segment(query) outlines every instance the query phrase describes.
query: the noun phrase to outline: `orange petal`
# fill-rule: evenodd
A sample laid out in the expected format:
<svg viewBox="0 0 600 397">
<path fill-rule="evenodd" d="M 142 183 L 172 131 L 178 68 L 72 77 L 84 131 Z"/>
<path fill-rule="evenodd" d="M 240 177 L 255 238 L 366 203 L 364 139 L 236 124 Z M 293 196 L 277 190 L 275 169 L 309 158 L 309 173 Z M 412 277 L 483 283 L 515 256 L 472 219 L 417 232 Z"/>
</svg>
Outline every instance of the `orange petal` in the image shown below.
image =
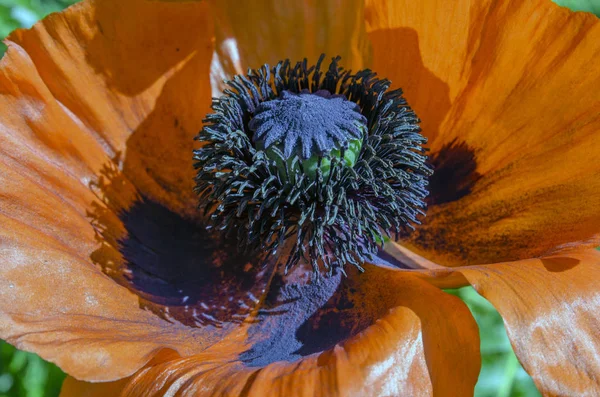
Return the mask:
<svg viewBox="0 0 600 397">
<path fill-rule="evenodd" d="M 600 294 L 597 281 L 600 277 L 600 251 L 591 250 L 580 253 L 483 266 L 464 268 L 460 271 L 478 291 L 495 306 L 504 319 L 508 335 L 518 358 L 527 372 L 531 375 L 541 393 L 550 396 L 582 396 L 600 390 L 600 322 L 598 315 L 600 308 Z"/>
<path fill-rule="evenodd" d="M 413 2 L 409 0 L 390 1 L 386 0 L 366 0 L 365 14 L 368 35 L 373 47 L 373 69 L 382 77 L 390 79 L 395 87 L 401 87 L 410 105 L 422 120 L 422 128 L 430 141 L 437 136 L 440 125 L 461 88 L 461 76 L 467 59 L 467 41 L 470 29 L 475 24 L 470 17 L 470 8 L 485 7 L 482 1 L 472 5 L 470 0 L 459 0 L 451 2 L 440 0 Z"/>
<path fill-rule="evenodd" d="M 125 378 L 112 382 L 103 382 L 91 383 L 83 381 L 80 381 L 68 375 L 63 382 L 60 394 L 61 397 L 96 397 L 117 396 L 121 395 L 123 390 L 131 379 L 129 378 Z M 167 360 L 175 359 L 178 355 L 173 352 L 163 350 L 152 358 L 145 366 L 151 366 Z"/>
<path fill-rule="evenodd" d="M 44 96 L 44 100 L 59 108 L 58 115 L 78 127 L 72 133 L 49 126 L 51 134 L 39 130 L 36 139 L 49 135 L 55 140 L 62 139 L 75 145 L 79 155 L 77 160 L 96 161 L 90 168 L 97 173 L 108 160 L 120 153 L 125 162 L 121 166 L 128 178 L 134 181 L 141 193 L 162 202 L 179 211 L 191 211 L 195 204 L 192 188 L 192 139 L 199 130 L 211 102 L 209 71 L 213 46 L 213 28 L 207 4 L 203 2 L 167 3 L 138 0 L 125 2 L 88 0 L 77 4 L 62 13 L 51 15 L 29 30 L 18 30 L 8 38 L 9 51 L 4 70 L 12 69 L 6 77 L 12 82 L 6 84 L 5 95 L 35 94 L 38 101 Z M 12 110 L 15 120 L 11 120 L 11 128 L 21 131 L 27 118 Z M 63 162 L 67 152 L 56 152 L 52 160 Z M 33 102 L 29 109 L 29 115 L 36 108 Z M 27 108 L 24 102 L 13 108 Z M 102 160 L 96 159 L 101 153 L 105 156 Z"/>
<path fill-rule="evenodd" d="M 424 2 L 369 0 L 366 9 L 368 30 L 374 51 L 374 70 L 405 89 L 407 98 L 423 122 L 424 133 L 430 138 L 432 160 L 438 169 L 432 180 L 432 205 L 423 224 L 406 244 L 419 253 L 440 264 L 457 265 L 501 262 L 535 257 L 568 250 L 577 245 L 592 247 L 600 244 L 600 164 L 597 160 L 600 148 L 596 133 L 600 127 L 600 104 L 597 93 L 600 89 L 600 20 L 591 14 L 571 12 L 546 0 L 498 3 L 489 1 Z"/>
<path fill-rule="evenodd" d="M 236 0 L 213 0 L 211 4 L 215 20 L 216 38 L 216 52 L 213 66 L 220 70 L 223 79 L 244 72 L 248 67 L 256 68 L 266 63 L 273 65 L 279 61 L 289 58 L 292 63 L 308 58 L 309 63 L 315 63 L 322 52 L 327 55 L 326 62 L 332 57 L 340 55 L 344 69 L 356 70 L 364 67 L 370 60 L 370 47 L 366 36 L 363 11 L 364 5 L 362 0 L 347 0 L 342 2 L 335 0 L 318 1 L 274 0 L 263 0 L 248 2 L 240 2 Z"/>
<path fill-rule="evenodd" d="M 113 210 L 127 210 L 142 194 L 175 210 L 192 210 L 192 137 L 199 129 L 210 102 L 209 68 L 212 51 L 212 29 L 206 3 L 167 4 L 143 1 L 88 1 L 51 16 L 30 30 L 19 30 L 8 39 L 8 51 L 0 64 L 0 107 L 2 114 L 0 134 L 0 248 L 3 260 L 0 270 L 0 337 L 23 349 L 37 352 L 76 378 L 95 381 L 114 380 L 135 372 L 160 350 L 173 349 L 185 355 L 198 353 L 230 331 L 208 327 L 189 328 L 176 321 L 168 321 L 144 309 L 146 302 L 106 276 L 93 264 L 112 263 L 117 267 L 123 259 L 115 249 L 115 241 L 127 231 Z M 100 197 L 107 187 L 111 187 L 111 197 Z M 178 194 L 189 190 L 188 196 Z"/>
<path fill-rule="evenodd" d="M 322 351 L 310 352 L 294 361 L 280 361 L 264 365 L 251 366 L 238 360 L 225 362 L 205 353 L 186 358 L 178 358 L 148 367 L 134 375 L 122 391 L 123 395 L 161 395 L 172 393 L 179 395 L 321 396 L 344 395 L 411 395 L 472 396 L 480 365 L 478 329 L 466 306 L 458 299 L 443 292 L 427 283 L 404 273 L 369 266 L 363 275 L 351 274 L 343 285 L 349 290 L 352 304 L 334 305 L 335 311 L 318 312 L 302 325 L 309 330 L 295 329 L 298 325 L 284 314 L 273 314 L 273 325 L 282 328 L 292 328 L 293 335 L 305 335 L 304 343 L 315 344 L 339 334 L 344 327 L 357 325 L 359 320 L 373 322 L 371 326 Z M 282 311 L 288 309 L 292 316 L 303 317 L 292 305 L 281 307 Z M 265 329 L 265 325 L 258 322 L 259 329 Z M 302 299 L 306 300 L 309 294 L 303 293 Z M 97 386 L 89 385 L 91 391 Z"/>
</svg>

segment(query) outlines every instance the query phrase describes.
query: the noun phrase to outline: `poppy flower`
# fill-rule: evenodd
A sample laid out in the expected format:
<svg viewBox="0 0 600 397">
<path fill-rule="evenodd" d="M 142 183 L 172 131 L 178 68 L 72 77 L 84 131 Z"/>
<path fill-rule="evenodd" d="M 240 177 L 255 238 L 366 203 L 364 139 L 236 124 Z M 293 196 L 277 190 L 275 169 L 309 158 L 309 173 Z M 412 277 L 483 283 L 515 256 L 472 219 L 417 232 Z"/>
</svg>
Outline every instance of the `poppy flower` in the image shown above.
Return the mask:
<svg viewBox="0 0 600 397">
<path fill-rule="evenodd" d="M 480 365 L 478 328 L 465 304 L 441 289 L 471 285 L 499 310 L 518 359 L 544 395 L 592 395 L 600 389 L 599 259 L 600 219 L 599 141 L 594 137 L 600 125 L 600 24 L 594 15 L 569 11 L 546 0 L 524 2 L 460 1 L 214 1 L 86 0 L 9 37 L 7 53 L 0 63 L 1 152 L 1 196 L 0 337 L 59 365 L 68 375 L 62 395 L 472 395 Z M 313 229 L 291 248 L 286 244 L 306 230 L 298 218 L 248 211 L 276 196 L 265 208 L 287 199 L 257 176 L 251 201 L 238 181 L 240 158 L 260 173 L 267 155 L 270 173 L 291 190 L 301 179 L 308 182 L 298 191 L 308 205 L 297 212 Z M 337 192 L 363 186 L 352 205 L 340 200 L 342 216 L 327 215 L 339 238 L 313 214 L 315 184 L 336 179 L 341 166 L 351 182 L 325 186 Z M 308 108 L 331 128 L 317 137 L 290 108 Z M 392 234 L 381 250 L 377 225 Z M 286 142 L 285 122 L 300 132 Z M 377 158 L 383 162 L 369 174 L 365 165 Z M 427 138 L 429 160 L 425 161 L 421 134 Z M 276 234 L 285 222 L 292 222 L 286 233 Z M 322 53 L 329 57 L 316 67 Z"/>
</svg>

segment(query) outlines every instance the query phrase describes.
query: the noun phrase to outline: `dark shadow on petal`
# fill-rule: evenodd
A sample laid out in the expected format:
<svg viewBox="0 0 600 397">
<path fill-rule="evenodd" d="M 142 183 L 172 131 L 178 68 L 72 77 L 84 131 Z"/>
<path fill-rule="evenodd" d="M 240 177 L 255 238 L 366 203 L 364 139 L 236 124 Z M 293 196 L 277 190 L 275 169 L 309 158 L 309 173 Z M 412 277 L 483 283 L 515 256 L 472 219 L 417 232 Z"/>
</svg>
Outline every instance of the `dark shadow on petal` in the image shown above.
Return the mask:
<svg viewBox="0 0 600 397">
<path fill-rule="evenodd" d="M 193 178 L 195 174 L 192 163 L 194 137 L 202 127 L 202 120 L 210 110 L 211 99 L 210 71 L 213 49 L 213 29 L 207 2 L 180 2 L 176 4 L 156 1 L 132 0 L 97 2 L 86 18 L 90 18 L 92 26 L 97 25 L 97 30 L 86 45 L 86 62 L 103 78 L 107 87 L 124 97 L 123 110 L 115 109 L 117 114 L 122 113 L 123 135 L 130 133 L 124 148 L 120 139 L 110 143 L 124 154 L 120 168 L 141 194 L 187 216 L 194 216 L 197 198 L 193 191 Z M 98 121 L 95 109 L 77 111 L 83 122 L 100 131 L 106 128 L 105 121 Z M 71 109 L 80 107 L 69 98 L 60 97 L 61 102 Z M 129 19 L 134 13 L 138 22 L 132 25 Z"/>
<path fill-rule="evenodd" d="M 138 0 L 129 0 L 124 2 L 110 1 L 95 3 L 93 19 L 98 27 L 97 33 L 86 47 L 87 61 L 98 73 L 104 75 L 110 88 L 129 96 L 141 93 L 186 59 L 201 49 L 211 47 L 212 27 L 206 17 L 208 6 L 202 2 L 181 3 L 175 7 L 171 4 Z M 137 23 L 130 23 L 130 18 L 135 13 Z"/>
<path fill-rule="evenodd" d="M 429 181 L 430 194 L 428 198 L 428 205 L 437 205 L 458 200 L 471 192 L 475 184 L 482 176 L 476 171 L 477 167 L 476 157 L 473 149 L 469 147 L 465 142 L 459 142 L 456 139 L 444 146 L 438 152 L 431 154 L 430 163 L 434 168 L 434 173 Z"/>
<path fill-rule="evenodd" d="M 404 27 L 400 28 L 378 30 L 368 33 L 373 45 L 375 64 L 375 70 L 381 77 L 391 79 L 394 87 L 402 89 L 409 104 L 421 120 L 421 127 L 424 135 L 432 142 L 439 133 L 439 128 L 451 107 L 449 85 L 433 73 L 424 65 L 419 44 L 419 37 L 416 30 Z"/>
<path fill-rule="evenodd" d="M 547 270 L 551 272 L 560 272 L 572 269 L 580 263 L 579 259 L 574 258 L 564 257 L 554 257 L 550 258 L 545 258 L 541 259 L 542 263 Z"/>
<path fill-rule="evenodd" d="M 199 213 L 197 209 L 198 197 L 193 191 L 195 172 L 193 162 L 194 137 L 202 127 L 202 120 L 210 110 L 210 85 L 207 77 L 209 73 L 209 64 L 206 59 L 196 56 L 188 60 L 185 66 L 166 83 L 151 112 L 137 127 L 127 141 L 127 149 L 122 168 L 123 172 L 132 182 L 140 193 L 149 198 L 166 206 L 175 212 L 183 214 L 187 217 L 197 217 Z"/>
<path fill-rule="evenodd" d="M 384 267 L 388 267 L 402 269 L 418 269 L 423 268 L 412 259 L 396 250 L 394 251 L 389 250 L 390 252 L 386 251 L 389 246 L 386 242 L 386 250 L 380 249 L 377 254 L 377 256 L 370 262 L 377 266 Z"/>
</svg>

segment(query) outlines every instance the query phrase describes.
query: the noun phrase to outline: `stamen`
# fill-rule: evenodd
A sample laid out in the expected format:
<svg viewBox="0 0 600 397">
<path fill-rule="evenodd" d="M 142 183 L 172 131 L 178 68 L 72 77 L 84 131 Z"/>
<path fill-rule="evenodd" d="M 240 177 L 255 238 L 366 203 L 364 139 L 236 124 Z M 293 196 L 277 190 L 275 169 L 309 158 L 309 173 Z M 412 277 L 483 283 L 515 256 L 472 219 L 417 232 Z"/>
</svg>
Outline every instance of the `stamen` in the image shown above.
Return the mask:
<svg viewBox="0 0 600 397">
<path fill-rule="evenodd" d="M 338 66 L 339 57 L 333 59 L 327 71 L 321 71 L 322 55 L 316 66 L 308 67 L 306 59 L 292 67 L 287 59 L 271 69 L 268 65 L 227 82 L 232 89 L 225 90 L 222 97 L 213 99 L 213 113 L 206 117 L 204 127 L 197 137 L 203 146 L 194 152 L 195 166 L 198 171 L 196 179 L 201 208 L 210 216 L 213 227 L 238 240 L 240 246 L 250 250 L 265 250 L 268 254 L 277 255 L 288 269 L 302 259 L 311 263 L 316 273 L 320 269 L 331 271 L 348 263 L 358 266 L 373 257 L 385 236 L 409 231 L 424 213 L 427 181 L 432 172 L 426 164 L 425 139 L 420 133 L 419 121 L 402 96 L 402 90 L 387 91 L 391 82 L 379 79 L 369 69 L 352 74 Z M 283 252 L 280 248 L 290 246 L 289 251 Z"/>
</svg>

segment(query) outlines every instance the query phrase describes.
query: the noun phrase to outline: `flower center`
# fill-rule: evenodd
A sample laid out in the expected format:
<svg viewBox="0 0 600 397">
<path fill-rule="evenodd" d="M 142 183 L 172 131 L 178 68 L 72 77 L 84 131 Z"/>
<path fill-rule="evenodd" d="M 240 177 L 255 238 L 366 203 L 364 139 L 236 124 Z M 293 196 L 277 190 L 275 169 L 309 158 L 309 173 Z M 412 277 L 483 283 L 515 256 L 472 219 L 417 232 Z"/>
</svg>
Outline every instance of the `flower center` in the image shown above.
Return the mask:
<svg viewBox="0 0 600 397">
<path fill-rule="evenodd" d="M 357 104 L 346 99 L 341 95 L 333 95 L 324 89 L 314 93 L 304 90 L 298 94 L 284 90 L 280 98 L 261 103 L 257 108 L 254 117 L 249 123 L 249 127 L 253 133 L 253 141 L 257 149 L 264 150 L 269 158 L 275 161 L 282 179 L 302 171 L 313 179 L 316 175 L 316 168 L 320 167 L 324 177 L 329 175 L 331 157 L 344 158 L 348 166 L 352 167 L 355 163 L 366 127 L 366 119 L 361 113 Z"/>
<path fill-rule="evenodd" d="M 401 90 L 388 91 L 390 81 L 377 79 L 368 69 L 351 74 L 338 66 L 339 57 L 333 59 L 326 72 L 321 71 L 322 55 L 316 66 L 308 67 L 306 60 L 291 68 L 290 61 L 282 61 L 272 69 L 267 65 L 227 82 L 234 89 L 213 100 L 213 113 L 207 116 L 204 127 L 197 137 L 203 146 L 193 153 L 197 170 L 196 187 L 202 209 L 209 214 L 212 226 L 237 239 L 239 246 L 278 256 L 288 269 L 301 260 L 307 260 L 315 270 L 324 269 L 330 272 L 349 263 L 361 269 L 361 264 L 372 259 L 384 237 L 410 230 L 424 212 L 427 181 L 432 172 L 426 163 L 425 138 L 420 134 L 419 121 L 402 96 Z"/>
</svg>

